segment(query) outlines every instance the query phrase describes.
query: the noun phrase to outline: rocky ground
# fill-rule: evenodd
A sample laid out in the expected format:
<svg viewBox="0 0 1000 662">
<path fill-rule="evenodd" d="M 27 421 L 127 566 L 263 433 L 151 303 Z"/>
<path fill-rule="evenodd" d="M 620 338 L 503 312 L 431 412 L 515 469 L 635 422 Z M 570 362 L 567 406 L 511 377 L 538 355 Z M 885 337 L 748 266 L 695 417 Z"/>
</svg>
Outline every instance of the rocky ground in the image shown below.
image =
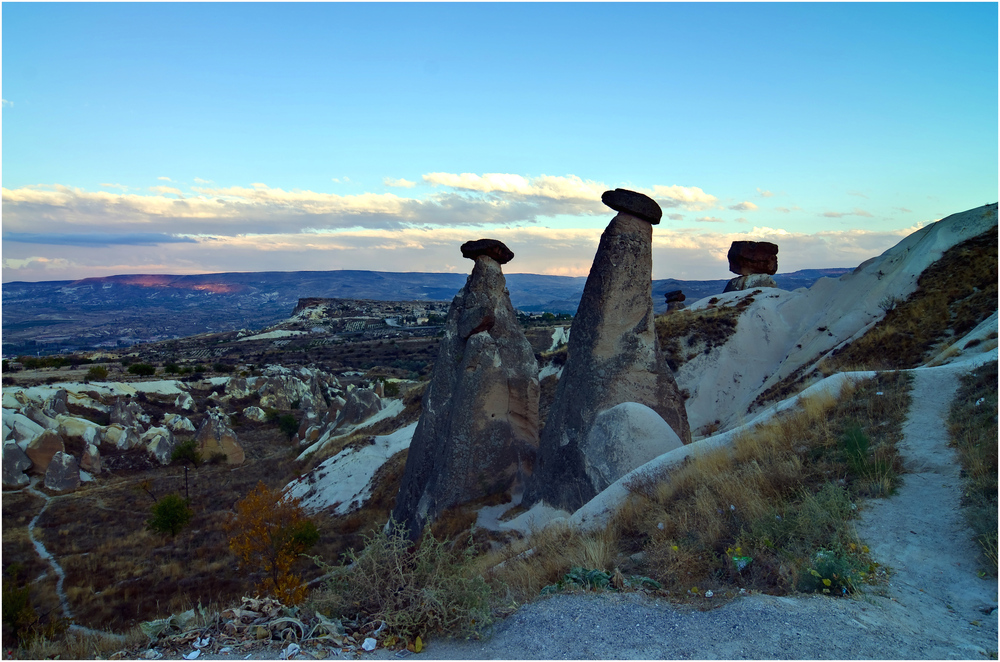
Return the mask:
<svg viewBox="0 0 1000 662">
<path fill-rule="evenodd" d="M 863 594 L 852 597 L 749 595 L 729 601 L 680 606 L 637 593 L 565 593 L 537 599 L 495 626 L 491 637 L 480 641 L 430 640 L 420 657 L 447 659 L 996 659 L 998 646 L 997 578 L 979 575 L 977 553 L 959 507 L 961 493 L 956 456 L 947 445 L 946 421 L 948 406 L 955 394 L 959 366 L 916 370 L 913 397 L 901 447 L 908 471 L 897 496 L 867 503 L 858 524 L 859 536 L 870 546 L 875 560 L 893 569 L 888 586 L 873 587 Z M 289 649 L 269 646 L 232 656 L 260 659 L 279 659 Z M 331 648 L 305 646 L 296 658 L 338 656 Z M 406 656 L 410 653 L 379 649 L 357 655 L 383 659 Z M 192 649 L 164 655 L 178 659 Z M 200 655 L 205 659 L 227 659 L 227 655 Z"/>
</svg>

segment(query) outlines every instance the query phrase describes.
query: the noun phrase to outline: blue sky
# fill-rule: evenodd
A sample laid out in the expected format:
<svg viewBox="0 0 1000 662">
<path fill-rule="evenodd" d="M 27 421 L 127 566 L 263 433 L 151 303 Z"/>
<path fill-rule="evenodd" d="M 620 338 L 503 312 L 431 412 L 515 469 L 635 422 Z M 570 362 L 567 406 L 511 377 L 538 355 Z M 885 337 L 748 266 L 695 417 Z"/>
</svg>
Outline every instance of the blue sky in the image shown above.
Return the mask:
<svg viewBox="0 0 1000 662">
<path fill-rule="evenodd" d="M 517 255 L 506 271 L 586 275 L 601 231 L 614 214 L 599 202 L 601 190 L 623 186 L 651 194 L 664 208 L 664 221 L 654 229 L 654 278 L 729 278 L 725 253 L 734 238 L 778 242 L 780 272 L 809 267 L 855 266 L 924 224 L 998 199 L 997 4 L 749 4 L 282 4 L 8 3 L 2 4 L 3 280 L 51 280 L 115 274 L 360 268 L 393 271 L 469 271 L 457 247 L 468 238 L 495 237 L 507 242 Z"/>
</svg>

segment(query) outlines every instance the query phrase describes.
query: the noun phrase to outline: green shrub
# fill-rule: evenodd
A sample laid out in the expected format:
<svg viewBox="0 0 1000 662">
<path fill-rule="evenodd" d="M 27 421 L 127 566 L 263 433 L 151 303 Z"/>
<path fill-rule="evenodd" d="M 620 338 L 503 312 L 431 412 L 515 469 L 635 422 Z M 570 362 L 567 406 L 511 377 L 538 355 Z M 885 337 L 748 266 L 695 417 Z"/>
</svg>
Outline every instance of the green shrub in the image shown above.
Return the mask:
<svg viewBox="0 0 1000 662">
<path fill-rule="evenodd" d="M 425 637 L 431 633 L 445 633 L 456 636 L 478 636 L 490 622 L 490 589 L 484 580 L 471 568 L 475 552 L 471 544 L 462 549 L 450 549 L 447 543 L 436 539 L 428 532 L 416 546 L 405 534 L 405 529 L 390 522 L 389 526 L 365 538 L 365 548 L 359 553 L 352 550 L 345 555 L 350 567 L 333 567 L 313 558 L 324 570 L 333 574 L 324 591 L 314 595 L 315 607 L 332 615 L 374 621 L 385 621 L 389 633 L 412 641 L 419 636 Z"/>
<path fill-rule="evenodd" d="M 174 537 L 192 519 L 193 513 L 185 499 L 176 494 L 170 494 L 157 501 L 151 509 L 152 518 L 147 521 L 147 526 L 153 531 Z"/>
<path fill-rule="evenodd" d="M 284 414 L 279 416 L 277 420 L 279 429 L 290 439 L 295 435 L 299 428 L 299 424 L 294 415 L 290 414 Z"/>
<path fill-rule="evenodd" d="M 67 625 L 63 619 L 57 618 L 41 619 L 31 603 L 30 588 L 20 580 L 21 564 L 15 563 L 8 566 L 4 574 L 2 589 L 2 621 L 13 633 L 18 647 L 27 647 L 37 638 L 51 639 L 66 629 Z"/>
<path fill-rule="evenodd" d="M 86 376 L 87 380 L 103 380 L 107 378 L 109 373 L 106 367 L 98 365 L 89 367 Z"/>
<path fill-rule="evenodd" d="M 196 467 L 200 465 L 203 459 L 198 449 L 198 444 L 193 438 L 179 443 L 174 449 L 171 454 L 171 461 L 175 462 L 179 461 L 183 462 L 187 462 Z"/>
<path fill-rule="evenodd" d="M 156 368 L 150 364 L 140 363 L 136 363 L 128 366 L 128 373 L 140 376 L 151 376 L 155 374 Z"/>
</svg>

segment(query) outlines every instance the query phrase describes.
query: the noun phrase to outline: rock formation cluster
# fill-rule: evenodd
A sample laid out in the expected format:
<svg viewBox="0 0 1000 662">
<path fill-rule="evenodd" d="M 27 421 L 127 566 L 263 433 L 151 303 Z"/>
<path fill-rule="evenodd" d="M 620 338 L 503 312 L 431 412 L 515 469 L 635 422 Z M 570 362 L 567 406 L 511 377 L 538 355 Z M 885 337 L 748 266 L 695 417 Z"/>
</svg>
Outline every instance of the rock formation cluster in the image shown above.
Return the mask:
<svg viewBox="0 0 1000 662">
<path fill-rule="evenodd" d="M 768 242 L 742 241 L 733 241 L 727 256 L 731 273 L 737 273 L 737 277 L 730 280 L 725 287 L 724 292 L 737 291 L 761 287 L 778 287 L 771 277 L 777 272 L 777 261 L 778 245 Z"/>
<path fill-rule="evenodd" d="M 415 539 L 429 519 L 436 518 L 449 508 L 490 495 L 516 492 L 531 473 L 538 442 L 538 368 L 534 353 L 519 324 L 506 287 L 501 265 L 512 259 L 514 254 L 500 241 L 485 239 L 463 244 L 462 255 L 476 262 L 466 283 L 453 300 L 445 322 L 443 338 L 430 383 L 424 395 L 422 413 L 414 433 L 393 519 Z"/>
<path fill-rule="evenodd" d="M 639 403 L 656 413 L 683 443 L 691 440 L 682 396 L 661 352 L 655 331 L 652 295 L 652 225 L 660 221 L 661 211 L 655 201 L 639 193 L 618 189 L 606 192 L 601 199 L 619 214 L 613 218 L 602 235 L 573 325 L 568 345 L 568 356 L 541 438 L 536 469 L 525 497 L 529 504 L 540 500 L 573 511 L 631 467 L 617 462 L 609 473 L 605 470 L 607 446 L 587 441 L 600 415 L 623 403 Z M 665 438 L 657 454 L 671 450 L 674 441 Z"/>
</svg>

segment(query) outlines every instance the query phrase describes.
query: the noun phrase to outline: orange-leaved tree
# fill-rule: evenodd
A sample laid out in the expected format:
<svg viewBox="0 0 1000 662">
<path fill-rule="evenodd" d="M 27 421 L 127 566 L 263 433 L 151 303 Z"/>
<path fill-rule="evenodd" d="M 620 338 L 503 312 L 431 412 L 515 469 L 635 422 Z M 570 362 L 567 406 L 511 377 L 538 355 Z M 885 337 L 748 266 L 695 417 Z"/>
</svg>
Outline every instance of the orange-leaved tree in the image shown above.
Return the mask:
<svg viewBox="0 0 1000 662">
<path fill-rule="evenodd" d="M 300 554 L 318 541 L 319 533 L 314 523 L 306 517 L 298 499 L 288 497 L 279 490 L 270 490 L 262 481 L 249 494 L 235 504 L 236 513 L 228 522 L 229 547 L 245 570 L 264 573 L 257 589 L 289 605 L 299 604 L 306 596 L 306 587 L 301 577 L 293 572 L 293 567 Z"/>
</svg>

